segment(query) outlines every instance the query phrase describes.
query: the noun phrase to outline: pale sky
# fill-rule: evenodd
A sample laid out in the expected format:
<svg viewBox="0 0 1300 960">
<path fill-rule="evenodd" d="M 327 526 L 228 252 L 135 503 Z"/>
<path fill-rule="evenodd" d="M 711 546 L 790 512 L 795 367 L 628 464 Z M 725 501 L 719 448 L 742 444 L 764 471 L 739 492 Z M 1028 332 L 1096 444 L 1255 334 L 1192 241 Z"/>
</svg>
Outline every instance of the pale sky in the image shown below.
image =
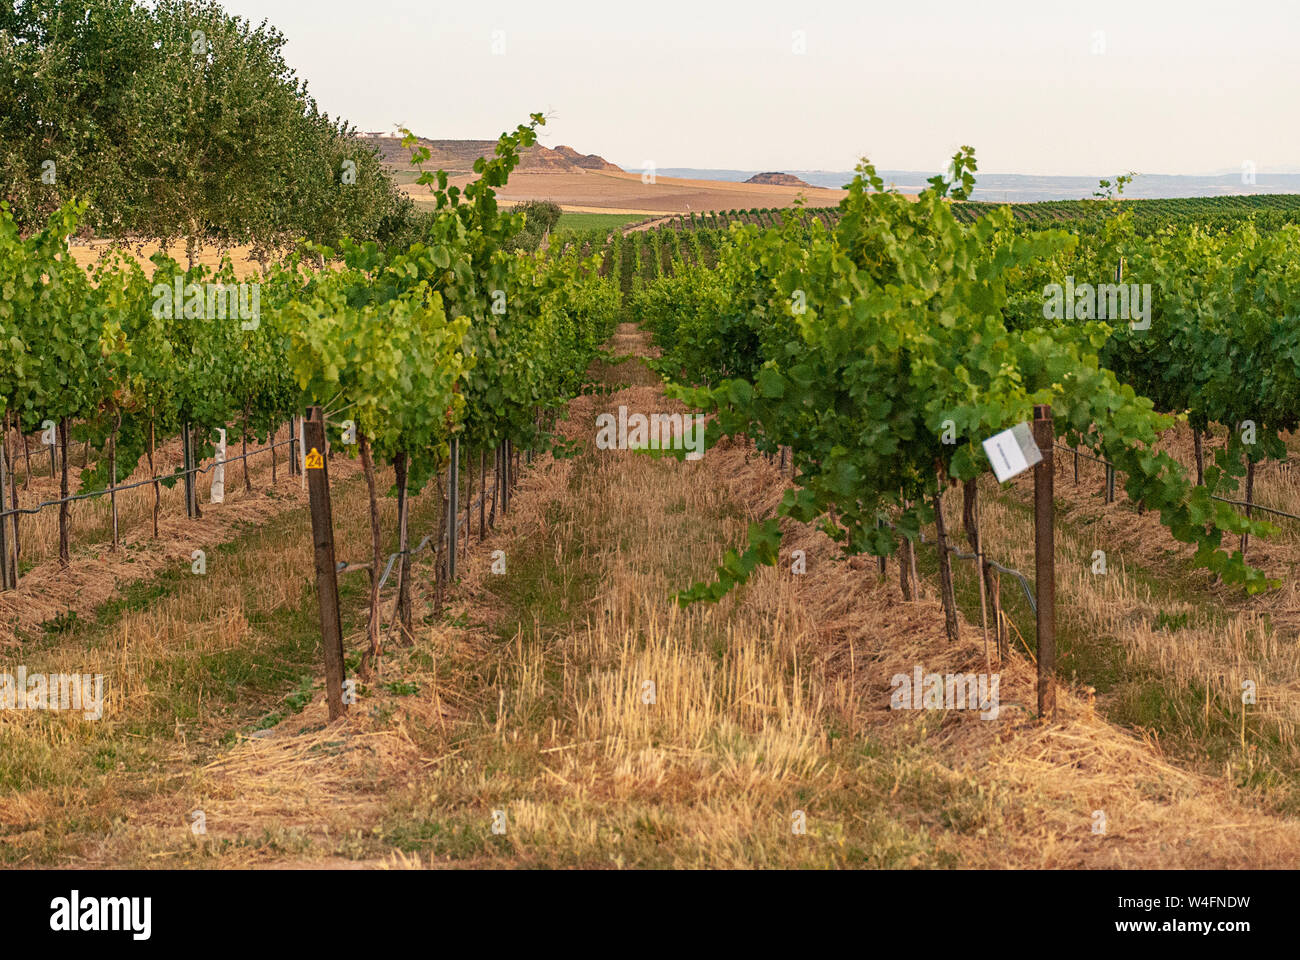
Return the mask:
<svg viewBox="0 0 1300 960">
<path fill-rule="evenodd" d="M 289 38 L 285 54 L 323 108 L 364 130 L 390 129 L 396 121 L 432 138 L 492 138 L 539 110 L 550 115 L 542 143 L 566 144 L 628 166 L 849 170 L 864 153 L 881 169 L 941 169 L 960 144 L 975 146 L 981 172 L 1100 176 L 1120 172 L 1195 174 L 1237 170 L 1248 159 L 1262 172 L 1300 169 L 1300 0 L 1131 0 L 1058 3 L 1051 0 L 915 0 L 903 3 L 703 0 L 644 3 L 583 0 L 488 0 L 450 4 L 391 0 L 222 0 L 230 12 L 278 26 Z M 504 31 L 504 53 L 493 53 L 494 31 Z M 803 31 L 805 53 L 795 54 L 796 31 Z"/>
</svg>

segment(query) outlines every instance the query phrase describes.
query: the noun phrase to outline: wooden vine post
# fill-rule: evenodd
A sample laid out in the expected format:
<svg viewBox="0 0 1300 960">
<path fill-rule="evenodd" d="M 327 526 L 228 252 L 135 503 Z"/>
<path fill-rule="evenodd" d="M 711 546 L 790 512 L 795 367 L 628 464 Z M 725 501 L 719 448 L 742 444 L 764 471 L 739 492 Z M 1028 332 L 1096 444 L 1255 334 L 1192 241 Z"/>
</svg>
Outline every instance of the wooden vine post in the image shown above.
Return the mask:
<svg viewBox="0 0 1300 960">
<path fill-rule="evenodd" d="M 1033 436 L 1042 458 L 1035 468 L 1034 488 L 1035 510 L 1035 551 L 1037 620 L 1038 712 L 1040 722 L 1047 722 L 1055 717 L 1055 680 L 1056 646 L 1054 529 L 1054 425 L 1050 405 L 1036 405 L 1034 409 Z"/>
<path fill-rule="evenodd" d="M 21 441 L 25 457 L 27 453 L 27 444 L 26 437 L 22 435 L 19 421 L 16 414 L 13 417 L 15 433 L 15 446 L 12 450 L 10 462 L 10 508 L 14 511 L 12 515 L 12 540 L 9 548 L 11 552 L 13 567 L 13 579 L 16 586 L 21 548 L 19 525 L 19 501 L 18 486 L 16 474 L 18 454 L 16 448 L 17 442 Z M 30 474 L 30 459 L 26 463 L 27 472 L 24 481 L 24 489 Z M 5 504 L 0 501 L 0 513 L 5 509 Z"/>
<path fill-rule="evenodd" d="M 1245 506 L 1244 516 L 1249 520 L 1252 516 L 1253 496 L 1256 462 L 1248 453 L 1246 459 Z M 1249 539 L 1249 533 L 1242 533 L 1240 539 L 1240 547 L 1243 558 L 1247 550 Z"/>
<path fill-rule="evenodd" d="M 119 517 L 116 493 L 117 489 L 117 437 L 121 424 L 121 414 L 120 409 L 116 415 L 114 428 L 109 440 L 110 484 L 110 503 L 112 534 L 112 550 L 117 551 L 120 545 L 119 528 Z"/>
<path fill-rule="evenodd" d="M 70 533 L 69 472 L 68 458 L 69 442 L 69 417 L 62 417 L 57 426 L 61 457 L 59 520 L 59 557 L 61 566 L 66 569 L 70 564 Z"/>
<path fill-rule="evenodd" d="M 937 464 L 937 487 L 933 502 L 936 530 L 936 543 L 938 555 L 941 595 L 945 616 L 945 625 L 949 642 L 958 642 L 960 637 L 950 556 L 948 550 L 948 541 L 942 503 L 943 495 L 946 484 L 946 470 L 942 464 Z"/>
<path fill-rule="evenodd" d="M 9 532 L 10 522 L 7 516 L 0 519 L 0 590 L 8 590 L 16 587 L 16 563 L 11 567 L 10 561 Z M 6 445 L 0 445 L 0 512 L 4 511 L 6 504 L 7 475 L 6 452 Z"/>
<path fill-rule="evenodd" d="M 459 489 L 459 438 L 453 437 L 449 443 L 450 447 L 448 473 L 448 519 L 446 545 L 446 565 L 447 577 L 449 584 L 456 578 L 457 530 L 459 515 L 458 499 Z"/>
<path fill-rule="evenodd" d="M 504 440 L 501 446 L 501 474 L 500 478 L 502 487 L 501 508 L 503 516 L 508 514 L 511 489 L 511 471 L 510 440 Z"/>
<path fill-rule="evenodd" d="M 995 626 L 996 642 L 999 666 L 1005 665 L 1009 657 L 1009 628 L 1002 610 L 1000 584 L 1000 571 L 990 565 L 988 569 L 990 577 L 990 598 L 992 609 L 992 618 Z"/>
<path fill-rule="evenodd" d="M 184 481 L 184 493 L 187 516 L 192 519 L 195 515 L 195 479 L 192 468 L 192 452 L 190 440 L 190 427 L 188 422 L 183 422 L 181 434 Z"/>
<path fill-rule="evenodd" d="M 978 478 L 971 478 L 963 482 L 963 523 L 968 541 L 975 556 L 980 591 L 981 621 L 985 653 L 986 670 L 990 669 L 989 636 L 988 566 L 984 555 L 979 520 Z"/>
<path fill-rule="evenodd" d="M 311 407 L 302 423 L 305 473 L 310 499 L 316 579 L 321 625 L 326 684 L 326 698 L 330 720 L 339 719 L 345 711 L 342 692 L 344 676 L 344 662 L 331 507 L 327 460 L 325 456 L 325 425 L 320 407 Z"/>
</svg>

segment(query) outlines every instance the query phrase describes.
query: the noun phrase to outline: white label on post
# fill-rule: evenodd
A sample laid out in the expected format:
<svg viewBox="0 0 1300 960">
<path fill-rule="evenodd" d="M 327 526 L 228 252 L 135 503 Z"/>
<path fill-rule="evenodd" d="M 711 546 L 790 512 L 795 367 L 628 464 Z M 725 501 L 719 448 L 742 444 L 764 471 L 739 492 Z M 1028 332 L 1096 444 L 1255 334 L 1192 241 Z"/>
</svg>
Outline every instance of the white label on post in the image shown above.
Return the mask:
<svg viewBox="0 0 1300 960">
<path fill-rule="evenodd" d="M 1004 482 L 1041 461 L 1042 455 L 1033 438 L 1031 430 L 1027 423 L 1022 423 L 983 441 L 983 446 L 997 478 L 998 482 Z"/>
<path fill-rule="evenodd" d="M 224 502 L 224 462 L 226 458 L 226 429 L 218 429 L 219 438 L 216 446 L 215 459 L 210 494 L 210 502 L 216 504 Z"/>
</svg>

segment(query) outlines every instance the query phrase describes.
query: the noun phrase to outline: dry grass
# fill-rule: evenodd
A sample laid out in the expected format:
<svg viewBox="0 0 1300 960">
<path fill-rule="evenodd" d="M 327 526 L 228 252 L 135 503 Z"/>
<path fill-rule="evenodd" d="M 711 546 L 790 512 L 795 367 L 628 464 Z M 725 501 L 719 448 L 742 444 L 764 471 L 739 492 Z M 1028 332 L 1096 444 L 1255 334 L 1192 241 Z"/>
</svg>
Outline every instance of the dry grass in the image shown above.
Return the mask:
<svg viewBox="0 0 1300 960">
<path fill-rule="evenodd" d="M 71 564 L 66 570 L 58 564 L 58 506 L 47 506 L 38 513 L 19 517 L 23 572 L 16 592 L 0 594 L 0 645 L 6 645 L 71 610 L 83 618 L 128 586 L 179 564 L 189 566 L 194 549 L 209 551 L 232 538 L 243 525 L 270 523 L 286 509 L 307 502 L 301 479 L 287 475 L 287 445 L 276 448 L 276 483 L 272 483 L 271 455 L 264 445 L 249 444 L 249 460 L 227 464 L 224 503 L 209 504 L 213 473 L 209 470 L 195 476 L 202 518 L 186 518 L 183 483 L 160 487 L 159 537 L 152 538 L 154 487 L 147 484 L 117 494 L 121 548 L 111 550 L 111 508 L 108 497 L 73 502 L 69 508 Z M 39 456 L 33 450 L 31 479 L 28 485 L 19 484 L 19 505 L 27 509 L 59 497 L 59 479 L 48 476 L 48 451 Z M 162 475 L 181 466 L 179 439 L 161 445 L 155 455 L 155 474 Z M 358 462 L 335 456 L 330 468 L 340 481 L 356 475 Z M 69 459 L 70 491 L 78 491 L 82 460 L 75 446 Z M 146 479 L 151 475 L 144 457 L 132 476 L 120 478 L 121 485 Z M 239 444 L 230 444 L 228 456 L 241 455 Z M 244 478 L 245 461 L 252 490 L 247 489 Z M 288 434 L 287 426 L 278 432 L 282 444 Z"/>
<path fill-rule="evenodd" d="M 1101 676 L 1102 703 L 1109 713 L 1168 745 L 1170 752 L 1202 771 L 1227 775 L 1280 810 L 1300 812 L 1295 776 L 1300 772 L 1300 652 L 1295 641 L 1300 630 L 1300 608 L 1295 573 L 1300 556 L 1300 528 L 1284 520 L 1272 540 L 1251 539 L 1248 558 L 1284 582 L 1280 589 L 1252 598 L 1190 567 L 1190 550 L 1172 539 L 1154 514 L 1138 515 L 1117 484 L 1117 504 L 1106 505 L 1101 494 L 1103 469 L 1082 460 L 1076 486 L 1071 455 L 1057 450 L 1056 488 L 1058 499 L 1058 596 L 1063 626 L 1077 652 L 1062 666 Z M 1027 572 L 1033 570 L 1031 483 L 1020 480 L 999 495 L 991 483 L 985 487 L 984 529 L 991 556 Z M 1256 501 L 1300 513 L 1293 471 L 1284 465 L 1262 466 L 1256 480 Z M 1161 446 L 1191 464 L 1191 436 L 1180 430 L 1167 433 Z M 1095 550 L 1106 552 L 1107 574 L 1092 573 Z M 1243 681 L 1254 682 L 1257 703 L 1242 704 Z M 1107 646 L 1120 652 L 1122 664 L 1105 663 Z M 960 497 L 948 498 L 949 516 L 959 516 Z"/>
<path fill-rule="evenodd" d="M 510 182 L 499 190 L 497 199 L 508 205 L 537 200 L 551 201 L 570 211 L 613 212 L 646 215 L 670 215 L 757 208 L 789 207 L 802 195 L 810 207 L 834 207 L 848 191 L 809 186 L 799 187 L 657 176 L 653 184 L 643 183 L 641 171 L 631 172 L 582 169 L 569 172 L 548 172 L 517 170 L 511 174 Z M 432 204 L 432 198 L 426 187 L 409 184 L 401 188 L 420 205 Z M 452 175 L 448 182 L 463 188 L 475 175 Z"/>
<path fill-rule="evenodd" d="M 934 597 L 907 603 L 868 566 L 843 561 L 821 532 L 791 526 L 785 548 L 806 550 L 808 575 L 792 576 L 786 564 L 761 571 L 746 589 L 713 607 L 678 609 L 668 595 L 710 569 L 781 496 L 782 479 L 768 461 L 733 443 L 692 464 L 651 460 L 633 452 L 589 450 L 573 459 L 540 458 L 525 476 L 508 517 L 470 552 L 466 573 L 445 616 L 429 616 L 427 560 L 416 569 L 423 628 L 414 646 L 393 648 L 348 718 L 329 725 L 320 696 L 262 736 L 224 745 L 210 740 L 232 711 L 216 710 L 166 743 L 155 735 L 146 764 L 93 783 L 68 769 L 60 787 L 12 789 L 0 803 L 3 844 L 34 862 L 210 866 L 283 865 L 716 867 L 909 866 L 1035 867 L 1286 866 L 1300 856 L 1300 824 L 1262 812 L 1228 782 L 1169 764 L 1156 744 L 1104 722 L 1087 698 L 1062 690 L 1060 723 L 1040 728 L 1021 705 L 1033 705 L 1033 664 L 1018 655 L 1003 667 L 999 720 L 964 711 L 890 711 L 890 677 L 920 664 L 928 672 L 980 671 L 984 647 L 968 623 L 960 644 L 948 644 Z M 292 607 L 293 596 L 238 596 L 234 585 L 304 578 L 306 540 L 298 517 L 281 541 L 253 544 L 207 606 L 192 592 L 136 614 L 98 655 L 123 685 L 117 711 L 147 711 L 154 688 L 141 677 L 197 648 L 209 655 L 266 642 L 255 622 L 266 607 Z M 626 364 L 602 371 L 611 392 L 575 399 L 564 431 L 589 444 L 596 414 L 622 404 L 641 412 L 673 410 L 643 367 Z M 75 811 L 105 811 L 103 831 L 82 829 L 52 851 L 43 822 L 70 801 Z M 346 507 L 338 523 L 352 551 L 365 529 L 358 507 Z M 51 755 L 87 734 L 71 727 L 41 742 Z M 643 348 L 638 334 L 625 327 L 612 346 L 615 354 Z M 185 824 L 194 808 L 206 812 L 208 834 L 196 839 Z M 49 661 L 81 664 L 84 651 L 58 651 Z M 807 835 L 790 831 L 796 809 L 807 814 Z M 505 551 L 506 575 L 490 572 L 495 550 Z M 988 505 L 986 527 L 1014 520 Z M 1107 833 L 1091 832 L 1097 809 L 1107 816 Z M 494 811 L 505 813 L 506 833 L 492 833 Z M 1290 669 L 1280 648 L 1269 670 Z"/>
<path fill-rule="evenodd" d="M 287 498 L 278 504 L 278 515 L 209 553 L 207 575 L 191 576 L 186 553 L 181 573 L 164 582 L 166 588 L 115 611 L 97 624 L 89 620 L 11 655 L 3 668 L 12 673 L 19 662 L 32 671 L 104 675 L 106 698 L 104 718 L 95 722 L 71 713 L 7 712 L 0 714 L 0 784 L 0 855 L 12 861 L 152 864 L 156 859 L 192 853 L 186 817 L 201 808 L 213 818 L 213 837 L 234 837 L 232 857 L 252 855 L 240 824 L 255 824 L 265 811 L 254 793 L 239 789 L 239 777 L 257 777 L 257 750 L 272 747 L 271 767 L 285 759 L 267 739 L 246 739 L 254 728 L 288 715 L 287 729 L 303 721 L 295 711 L 314 696 L 312 676 L 318 671 L 319 630 L 310 575 L 313 560 L 306 507 Z M 363 486 L 346 460 L 331 462 L 338 557 L 354 560 L 369 556 L 368 513 Z M 343 576 L 348 650 L 364 646 L 364 622 L 356 619 L 366 576 Z M 203 521 L 178 521 L 195 528 L 185 536 L 235 531 L 234 517 L 252 518 L 239 502 L 207 508 Z M 431 492 L 413 500 L 413 522 L 421 532 L 430 523 Z M 198 788 L 210 763 L 218 780 L 234 777 L 230 794 Z M 347 758 L 352 731 L 334 732 L 329 738 L 344 745 L 329 755 Z M 349 776 L 333 768 L 315 774 L 334 788 Z M 381 518 L 391 527 L 396 516 L 393 500 L 381 503 Z M 251 745 L 252 755 L 225 752 L 242 738 Z M 348 816 L 338 804 L 333 808 L 341 824 Z M 86 560 L 72 572 L 86 572 L 94 561 Z M 286 792 L 286 780 L 269 791 Z M 222 510 L 234 515 L 223 527 Z M 423 602 L 416 615 L 429 613 Z"/>
<path fill-rule="evenodd" d="M 195 262 L 213 269 L 220 268 L 223 257 L 228 256 L 237 275 L 241 277 L 261 272 L 260 264 L 250 256 L 251 250 L 248 246 L 235 246 L 226 248 L 210 243 L 199 245 Z M 174 242 L 164 249 L 158 241 L 142 241 L 120 248 L 127 250 L 147 272 L 152 272 L 153 266 L 148 258 L 161 250 L 183 265 L 188 262 L 185 243 L 181 241 Z M 70 252 L 77 263 L 84 267 L 90 267 L 112 250 L 120 247 L 107 239 L 70 243 Z"/>
</svg>

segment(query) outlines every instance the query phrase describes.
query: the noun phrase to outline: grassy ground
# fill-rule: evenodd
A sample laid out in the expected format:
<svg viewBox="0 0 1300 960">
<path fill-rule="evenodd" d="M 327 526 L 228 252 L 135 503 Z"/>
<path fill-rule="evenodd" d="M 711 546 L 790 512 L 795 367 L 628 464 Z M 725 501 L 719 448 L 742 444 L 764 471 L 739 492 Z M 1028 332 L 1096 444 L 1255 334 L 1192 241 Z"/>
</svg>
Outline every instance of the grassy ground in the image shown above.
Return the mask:
<svg viewBox="0 0 1300 960">
<path fill-rule="evenodd" d="M 563 212 L 555 228 L 557 232 L 566 230 L 576 232 L 603 228 L 612 230 L 643 219 L 644 215 L 611 214 L 597 213 Z"/>
<path fill-rule="evenodd" d="M 16 660 L 31 672 L 103 674 L 107 693 L 104 719 L 95 721 L 70 713 L 8 712 L 0 726 L 0 811 L 0 858 L 9 863 L 102 859 L 104 846 L 113 847 L 112 861 L 147 865 L 156 850 L 137 856 L 134 841 L 118 846 L 111 841 L 118 830 L 156 817 L 152 802 L 167 795 L 176 804 L 161 819 L 184 824 L 189 811 L 172 793 L 225 748 L 302 710 L 317 695 L 320 653 L 318 607 L 311 581 L 310 523 L 306 508 L 298 507 L 263 525 L 246 525 L 241 535 L 208 550 L 206 574 L 195 576 L 188 561 L 170 564 L 152 577 L 133 583 L 89 617 L 59 618 L 46 625 L 43 635 L 7 652 L 5 669 L 13 674 Z M 335 498 L 340 557 L 366 556 L 362 481 L 356 477 L 339 483 Z M 359 645 L 366 588 L 365 574 L 341 577 L 346 629 Z M 417 530 L 430 525 L 436 512 L 427 496 L 414 501 L 413 520 Z"/>
<path fill-rule="evenodd" d="M 753 518 L 772 510 L 784 486 L 776 467 L 740 444 L 716 448 L 695 464 L 590 448 L 596 414 L 621 405 L 646 413 L 674 409 L 644 364 L 631 360 L 594 370 L 599 387 L 574 401 L 562 430 L 587 448 L 570 459 L 539 458 L 526 473 L 508 516 L 472 548 L 448 607 L 436 616 L 429 604 L 430 563 L 416 564 L 418 638 L 409 646 L 393 645 L 344 721 L 327 723 L 320 685 L 307 515 L 300 507 L 244 532 L 210 560 L 206 579 L 168 570 L 88 618 L 30 642 L 20 651 L 28 668 L 105 673 L 110 709 L 97 723 L 60 714 L 13 714 L 0 721 L 0 861 L 10 865 L 235 866 L 853 867 L 1282 865 L 1296 862 L 1300 830 L 1234 781 L 1172 766 L 1152 743 L 1108 723 L 1072 688 L 1061 692 L 1061 723 L 1041 728 L 1031 718 L 1033 664 L 1020 655 L 1001 665 L 1001 716 L 987 721 L 972 711 L 890 711 L 890 678 L 897 673 L 982 671 L 984 648 L 968 622 L 961 644 L 948 644 L 933 595 L 908 604 L 866 564 L 843 562 L 823 534 L 791 526 L 781 563 L 715 607 L 679 610 L 670 592 L 708 573 Z M 364 557 L 365 513 L 357 478 L 343 480 L 334 502 L 342 557 Z M 364 573 L 344 579 L 347 644 L 353 664 L 362 640 Z M 644 339 L 629 325 L 611 344 L 613 357 L 646 351 Z M 416 503 L 416 530 L 428 528 L 438 505 L 429 496 Z M 806 552 L 807 574 L 791 573 L 793 549 Z M 1099 809 L 1109 827 L 1094 833 Z M 191 829 L 200 810 L 206 833 Z"/>
</svg>

